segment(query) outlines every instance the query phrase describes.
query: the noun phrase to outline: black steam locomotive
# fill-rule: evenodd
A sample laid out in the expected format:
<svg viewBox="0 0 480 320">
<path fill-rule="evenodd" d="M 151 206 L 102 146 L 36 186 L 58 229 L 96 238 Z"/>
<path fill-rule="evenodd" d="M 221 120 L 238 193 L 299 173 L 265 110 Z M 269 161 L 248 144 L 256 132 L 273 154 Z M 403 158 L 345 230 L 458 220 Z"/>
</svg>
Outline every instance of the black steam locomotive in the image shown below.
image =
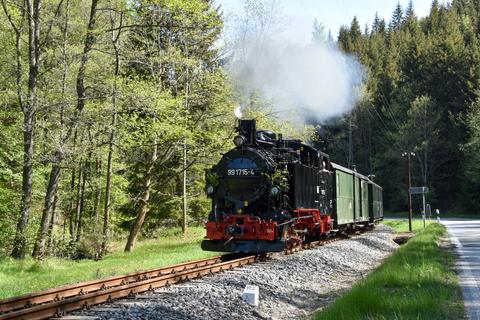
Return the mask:
<svg viewBox="0 0 480 320">
<path fill-rule="evenodd" d="M 285 139 L 270 130 L 256 130 L 256 120 L 240 120 L 237 129 L 238 134 L 234 139 L 235 148 L 226 153 L 216 166 L 206 172 L 206 193 L 212 200 L 212 208 L 206 224 L 207 234 L 206 239 L 202 243 L 202 249 L 210 251 L 259 253 L 264 252 L 281 251 L 301 244 L 306 241 L 328 236 L 342 230 L 366 226 L 383 218 L 382 189 L 368 178 L 356 172 L 330 162 L 329 156 L 298 140 Z"/>
</svg>

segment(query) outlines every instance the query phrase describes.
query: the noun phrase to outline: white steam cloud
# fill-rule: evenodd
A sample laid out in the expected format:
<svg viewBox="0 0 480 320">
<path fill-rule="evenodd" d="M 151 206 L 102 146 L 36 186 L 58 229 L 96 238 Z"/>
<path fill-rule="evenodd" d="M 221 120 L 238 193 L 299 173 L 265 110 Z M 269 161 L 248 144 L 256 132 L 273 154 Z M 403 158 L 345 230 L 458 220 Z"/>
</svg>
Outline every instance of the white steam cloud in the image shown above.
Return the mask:
<svg viewBox="0 0 480 320">
<path fill-rule="evenodd" d="M 299 122 L 318 123 L 333 117 L 340 116 L 353 108 L 360 97 L 361 88 L 365 73 L 363 68 L 355 58 L 342 52 L 330 37 L 325 34 L 324 26 L 316 20 L 312 26 L 312 41 L 307 44 L 298 43 L 305 38 L 305 30 L 301 31 L 294 25 L 297 20 L 284 14 L 283 5 L 287 0 L 243 0 L 243 10 L 237 7 L 226 20 L 225 39 L 225 47 L 230 50 L 228 65 L 229 70 L 240 98 L 239 104 L 245 108 L 252 105 L 257 95 L 272 108 L 273 116 L 291 122 Z M 242 108 L 235 110 L 237 116 L 242 113 Z"/>
<path fill-rule="evenodd" d="M 356 59 L 340 51 L 334 43 L 324 42 L 301 45 L 265 39 L 260 42 L 256 41 L 242 41 L 240 54 L 235 53 L 229 68 L 238 90 L 245 99 L 244 104 L 248 104 L 249 96 L 254 92 L 259 93 L 262 97 L 271 101 L 277 118 L 294 120 L 299 117 L 305 121 L 319 121 L 344 114 L 353 108 L 359 97 L 364 73 L 362 67 Z"/>
<path fill-rule="evenodd" d="M 234 111 L 234 113 L 235 117 L 241 119 L 243 116 L 242 112 L 242 108 L 241 106 L 237 106 Z"/>
</svg>

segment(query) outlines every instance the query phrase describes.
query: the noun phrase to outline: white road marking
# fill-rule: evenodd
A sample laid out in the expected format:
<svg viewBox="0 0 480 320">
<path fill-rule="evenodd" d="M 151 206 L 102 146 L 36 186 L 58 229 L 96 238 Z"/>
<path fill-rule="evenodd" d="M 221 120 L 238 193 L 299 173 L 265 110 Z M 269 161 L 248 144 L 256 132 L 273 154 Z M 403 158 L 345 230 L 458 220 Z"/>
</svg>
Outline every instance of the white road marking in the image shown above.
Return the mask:
<svg viewBox="0 0 480 320">
<path fill-rule="evenodd" d="M 477 281 L 476 277 L 473 275 L 471 267 L 467 259 L 467 256 L 464 250 L 464 247 L 457 237 L 455 236 L 450 228 L 453 227 L 447 223 L 443 222 L 450 229 L 449 232 L 451 240 L 454 245 L 459 256 L 456 262 L 456 265 L 459 272 L 460 278 L 460 284 L 462 288 L 463 296 L 467 315 L 470 320 L 480 320 L 480 288 Z"/>
</svg>

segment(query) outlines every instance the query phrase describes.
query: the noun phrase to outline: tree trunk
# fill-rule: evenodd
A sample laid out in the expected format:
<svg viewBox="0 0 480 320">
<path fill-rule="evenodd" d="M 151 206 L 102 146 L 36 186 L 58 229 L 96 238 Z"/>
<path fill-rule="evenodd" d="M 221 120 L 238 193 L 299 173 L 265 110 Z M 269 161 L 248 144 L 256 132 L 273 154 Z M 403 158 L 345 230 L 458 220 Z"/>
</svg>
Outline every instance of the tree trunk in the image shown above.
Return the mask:
<svg viewBox="0 0 480 320">
<path fill-rule="evenodd" d="M 92 0 L 91 4 L 91 8 L 84 45 L 82 56 L 76 80 L 77 102 L 77 106 L 75 110 L 74 116 L 71 121 L 70 126 L 66 135 L 68 137 L 70 134 L 76 127 L 79 118 L 84 108 L 86 99 L 86 94 L 84 81 L 86 68 L 86 65 L 89 59 L 89 52 L 92 50 L 95 39 L 93 30 L 95 26 L 97 6 L 98 0 Z M 79 186 L 79 198 L 77 202 L 77 219 L 76 242 L 79 242 L 81 238 L 82 222 L 82 215 L 84 199 L 84 188 L 86 180 L 84 171 L 84 173 L 80 175 L 84 177 L 81 182 L 82 186 Z"/>
<path fill-rule="evenodd" d="M 185 236 L 187 230 L 187 213 L 188 209 L 187 188 L 187 138 L 185 135 L 183 143 L 183 191 L 183 209 L 182 226 L 182 230 Z M 188 67 L 186 74 L 187 78 L 185 88 L 185 107 L 187 114 L 189 110 L 189 88 L 188 71 Z"/>
<path fill-rule="evenodd" d="M 75 237 L 75 224 L 76 218 L 75 214 L 76 210 L 74 212 L 74 196 L 76 176 L 76 169 L 74 166 L 72 169 L 70 185 L 70 197 L 66 211 L 68 216 L 69 223 L 69 227 L 70 241 L 73 242 Z M 74 133 L 73 144 L 73 152 L 75 153 L 76 148 L 76 144 L 78 133 L 76 129 Z M 77 195 L 77 201 L 78 199 L 78 193 Z"/>
<path fill-rule="evenodd" d="M 158 148 L 156 139 L 155 139 L 151 158 L 150 160 L 144 177 L 143 192 L 142 196 L 140 200 L 140 205 L 137 217 L 134 224 L 131 229 L 125 249 L 126 252 L 130 252 L 134 249 L 139 231 L 140 231 L 148 212 L 148 207 L 150 195 L 150 187 L 152 179 L 154 168 L 157 158 L 157 152 Z"/>
<path fill-rule="evenodd" d="M 78 177 L 77 192 L 75 210 L 74 230 L 73 235 L 74 233 L 73 239 L 77 239 L 78 237 L 78 227 L 80 218 L 81 210 L 82 184 L 84 172 L 83 167 L 82 160 L 80 163 L 80 167 Z"/>
<path fill-rule="evenodd" d="M 85 188 L 87 177 L 88 172 L 87 169 L 87 165 L 90 158 L 89 156 L 89 159 L 85 161 L 85 163 L 83 167 L 83 174 L 81 174 L 82 178 L 81 182 L 81 186 L 79 196 L 79 203 L 77 207 L 77 222 L 76 243 L 80 242 L 82 233 L 82 219 L 84 211 L 85 195 Z"/>
<path fill-rule="evenodd" d="M 96 160 L 95 173 L 96 177 L 95 188 L 95 196 L 94 207 L 95 231 L 97 230 L 97 226 L 98 224 L 100 207 L 101 197 L 101 186 L 100 182 L 101 174 L 101 159 L 97 157 Z"/>
<path fill-rule="evenodd" d="M 58 194 L 56 193 L 54 197 L 54 199 L 51 217 L 49 227 L 47 240 L 49 241 L 48 246 L 49 249 L 52 249 L 54 242 L 54 230 L 56 222 L 56 211 L 58 198 Z"/>
<path fill-rule="evenodd" d="M 36 258 L 40 258 L 44 256 L 45 250 L 46 237 L 48 233 L 48 225 L 52 209 L 53 202 L 61 172 L 61 164 L 63 160 L 63 153 L 62 151 L 72 132 L 76 127 L 80 114 L 84 107 L 86 97 L 84 85 L 83 81 L 85 73 L 86 64 L 88 60 L 90 51 L 94 42 L 93 29 L 95 24 L 95 20 L 97 0 L 92 0 L 92 6 L 85 40 L 84 49 L 79 70 L 77 76 L 77 94 L 78 98 L 77 107 L 75 111 L 75 117 L 69 125 L 69 129 L 67 133 L 63 135 L 63 122 L 62 125 L 62 131 L 60 139 L 60 144 L 54 155 L 55 160 L 51 170 L 49 182 L 46 193 L 44 207 L 42 214 L 41 222 L 32 256 Z M 79 213 L 77 210 L 77 227 L 81 225 L 81 219 L 78 221 Z M 79 239 L 79 234 L 77 231 L 77 242 Z M 63 114 L 60 118 L 63 120 Z M 83 196 L 83 188 L 82 193 Z"/>
<path fill-rule="evenodd" d="M 187 212 L 188 208 L 187 193 L 187 140 L 188 139 L 184 138 L 183 149 L 183 200 L 183 211 L 182 226 L 182 230 L 185 235 L 187 231 Z"/>
<path fill-rule="evenodd" d="M 27 112 L 24 117 L 24 132 L 23 136 L 24 154 L 22 178 L 22 198 L 21 213 L 17 225 L 16 233 L 13 250 L 11 254 L 12 257 L 18 259 L 23 259 L 25 256 L 27 243 L 26 230 L 28 223 L 30 212 L 32 197 L 33 155 L 34 151 L 33 149 L 34 127 L 34 117 L 33 112 Z"/>
<path fill-rule="evenodd" d="M 53 163 L 46 194 L 44 207 L 42 215 L 40 227 L 38 232 L 36 241 L 32 255 L 35 258 L 43 258 L 45 253 L 46 238 L 48 234 L 48 229 L 54 201 L 55 196 L 61 171 L 61 168 L 59 164 L 62 156 L 58 150 L 54 156 L 59 158 Z"/>
<path fill-rule="evenodd" d="M 104 214 L 103 225 L 102 240 L 100 256 L 104 256 L 106 254 L 109 235 L 110 205 L 111 207 L 111 182 L 113 171 L 113 145 L 115 137 L 116 120 L 117 116 L 115 109 L 112 118 L 112 131 L 110 132 L 109 147 L 106 182 L 105 193 Z M 115 105 L 115 100 L 113 100 L 113 105 Z"/>
<path fill-rule="evenodd" d="M 60 144 L 58 148 L 54 153 L 53 158 L 53 162 L 47 187 L 41 221 L 36 240 L 32 256 L 36 258 L 43 258 L 45 253 L 46 239 L 48 233 L 50 217 L 53 211 L 55 195 L 56 195 L 61 172 L 61 166 L 64 156 L 62 151 L 67 137 L 64 136 L 64 106 L 62 105 L 60 113 Z M 64 95 L 66 87 L 67 66 L 66 61 L 66 46 L 67 38 L 68 16 L 68 2 L 67 0 L 66 16 L 64 24 L 63 52 L 64 56 L 64 70 L 62 80 L 62 95 Z"/>
<path fill-rule="evenodd" d="M 116 104 L 117 86 L 117 80 L 120 70 L 120 65 L 119 50 L 117 44 L 121 34 L 121 29 L 123 22 L 123 11 L 120 15 L 120 28 L 116 34 L 114 30 L 112 33 L 112 43 L 115 54 L 115 61 L 114 78 L 112 94 L 112 108 L 113 112 L 112 114 L 111 129 L 109 139 L 109 147 L 107 167 L 107 171 L 105 192 L 104 215 L 101 247 L 99 256 L 102 257 L 107 253 L 107 248 L 109 236 L 109 225 L 111 201 L 111 182 L 113 171 L 113 148 L 116 134 L 117 116 Z M 112 10 L 110 13 L 110 20 L 113 30 L 115 27 L 115 14 Z"/>
<path fill-rule="evenodd" d="M 71 196 L 69 200 L 69 203 L 66 210 L 68 215 L 69 225 L 69 232 L 71 240 L 72 242 L 74 238 L 75 229 L 74 226 L 74 209 L 73 207 L 75 184 L 76 177 L 75 172 L 75 168 L 73 168 L 72 171 L 71 177 L 70 192 Z"/>
<path fill-rule="evenodd" d="M 68 137 L 71 131 L 75 128 L 81 113 L 84 109 L 86 98 L 86 94 L 84 81 L 86 69 L 86 65 L 89 59 L 89 53 L 92 49 L 95 41 L 95 36 L 93 30 L 95 26 L 96 20 L 96 16 L 97 6 L 98 0 L 92 0 L 91 4 L 91 8 L 89 20 L 87 28 L 87 33 L 85 38 L 83 51 L 79 68 L 77 75 L 76 81 L 77 101 L 77 106 L 75 110 L 74 116 L 71 122 L 71 126 L 68 131 L 67 136 Z"/>
<path fill-rule="evenodd" d="M 29 74 L 28 85 L 28 102 L 22 106 L 24 116 L 23 139 L 24 151 L 22 177 L 22 200 L 20 216 L 18 221 L 14 245 L 11 256 L 22 260 L 25 256 L 27 243 L 26 232 L 30 213 L 32 197 L 33 166 L 34 146 L 35 114 L 37 106 L 37 99 L 36 92 L 40 61 L 40 14 L 41 0 L 31 1 L 27 0 L 26 4 L 28 27 L 29 32 L 28 45 Z M 17 83 L 17 89 L 19 93 L 19 99 L 22 103 L 21 87 L 21 83 Z M 20 29 L 16 28 L 10 19 L 12 26 L 16 31 L 18 37 Z M 17 57 L 17 73 L 22 71 L 19 67 L 18 62 L 19 57 Z M 17 50 L 20 45 L 17 38 Z M 2 3 L 6 12 L 4 3 Z"/>
</svg>

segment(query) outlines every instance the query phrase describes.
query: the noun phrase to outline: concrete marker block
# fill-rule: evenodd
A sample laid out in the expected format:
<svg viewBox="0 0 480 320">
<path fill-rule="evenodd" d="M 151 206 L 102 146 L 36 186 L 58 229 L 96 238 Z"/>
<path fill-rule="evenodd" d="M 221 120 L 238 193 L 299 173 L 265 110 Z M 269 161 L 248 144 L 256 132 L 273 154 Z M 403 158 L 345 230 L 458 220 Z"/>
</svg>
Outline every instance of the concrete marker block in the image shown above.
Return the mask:
<svg viewBox="0 0 480 320">
<path fill-rule="evenodd" d="M 247 303 L 251 305 L 258 306 L 259 302 L 259 287 L 255 285 L 246 285 L 246 286 L 242 294 L 242 300 Z"/>
</svg>

